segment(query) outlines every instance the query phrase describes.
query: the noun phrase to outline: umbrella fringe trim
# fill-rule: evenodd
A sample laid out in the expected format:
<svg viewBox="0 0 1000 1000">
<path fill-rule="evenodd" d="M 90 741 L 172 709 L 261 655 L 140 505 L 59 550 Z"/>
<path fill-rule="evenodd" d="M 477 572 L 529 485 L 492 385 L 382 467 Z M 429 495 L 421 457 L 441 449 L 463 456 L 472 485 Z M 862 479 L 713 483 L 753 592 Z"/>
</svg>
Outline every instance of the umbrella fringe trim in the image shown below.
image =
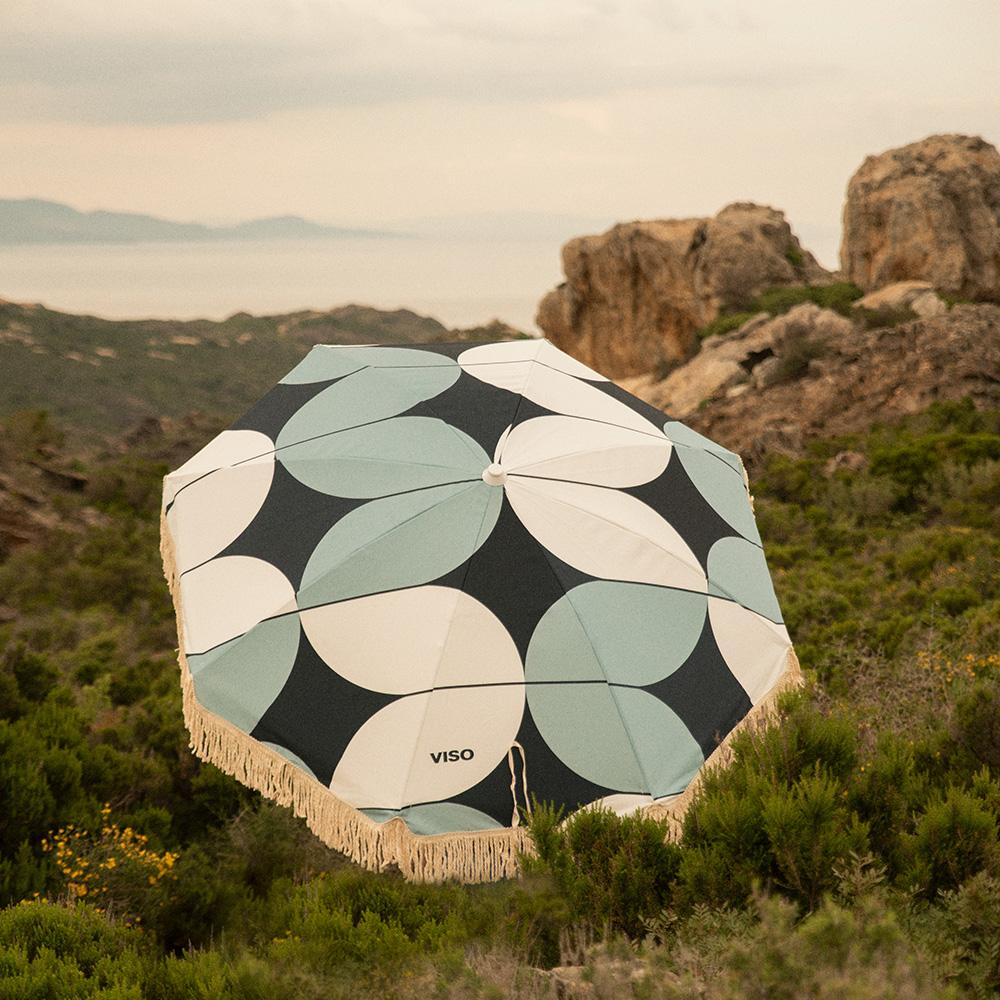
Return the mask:
<svg viewBox="0 0 1000 1000">
<path fill-rule="evenodd" d="M 520 870 L 520 855 L 531 852 L 531 839 L 523 828 L 451 833 L 425 836 L 412 834 L 401 817 L 379 824 L 333 794 L 330 789 L 271 749 L 197 702 L 193 678 L 184 651 L 182 604 L 173 544 L 165 517 L 161 517 L 161 555 L 177 618 L 178 646 L 184 720 L 190 736 L 189 744 L 196 756 L 283 806 L 290 807 L 324 843 L 369 870 L 382 871 L 396 867 L 409 882 L 438 882 L 453 880 L 468 883 L 484 882 L 516 877 Z"/>
<path fill-rule="evenodd" d="M 197 703 L 193 678 L 184 651 L 182 604 L 173 543 L 165 516 L 161 516 L 161 556 L 176 614 L 184 722 L 190 735 L 190 746 L 196 756 L 281 805 L 290 807 L 322 842 L 369 870 L 382 871 L 396 867 L 407 881 L 476 883 L 518 877 L 522 855 L 534 855 L 531 838 L 524 827 L 430 835 L 412 834 L 401 817 L 379 824 L 342 800 L 327 787 L 264 744 Z M 687 810 L 698 795 L 710 770 L 726 767 L 733 759 L 732 742 L 737 735 L 766 727 L 777 714 L 780 696 L 804 684 L 801 669 L 793 648 L 789 647 L 785 670 L 775 687 L 741 720 L 710 755 L 683 792 L 641 808 L 644 814 L 665 822 L 669 838 L 679 839 Z"/>
</svg>

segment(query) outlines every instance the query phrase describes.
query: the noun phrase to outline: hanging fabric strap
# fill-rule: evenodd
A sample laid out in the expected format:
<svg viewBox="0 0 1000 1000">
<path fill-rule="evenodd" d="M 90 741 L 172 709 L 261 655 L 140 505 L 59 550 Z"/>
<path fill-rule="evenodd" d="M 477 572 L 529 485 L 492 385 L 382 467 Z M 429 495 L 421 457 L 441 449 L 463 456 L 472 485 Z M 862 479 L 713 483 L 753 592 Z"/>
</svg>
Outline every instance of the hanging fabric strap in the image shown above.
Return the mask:
<svg viewBox="0 0 1000 1000">
<path fill-rule="evenodd" d="M 516 785 L 517 781 L 514 757 L 514 747 L 520 752 L 522 764 L 522 794 L 526 812 L 530 817 L 531 811 L 531 804 L 528 796 L 526 754 L 521 744 L 516 739 L 508 749 L 508 762 L 511 774 L 511 783 L 510 787 L 513 801 L 513 808 L 511 826 L 516 829 L 520 824 L 520 817 L 517 799 Z"/>
</svg>

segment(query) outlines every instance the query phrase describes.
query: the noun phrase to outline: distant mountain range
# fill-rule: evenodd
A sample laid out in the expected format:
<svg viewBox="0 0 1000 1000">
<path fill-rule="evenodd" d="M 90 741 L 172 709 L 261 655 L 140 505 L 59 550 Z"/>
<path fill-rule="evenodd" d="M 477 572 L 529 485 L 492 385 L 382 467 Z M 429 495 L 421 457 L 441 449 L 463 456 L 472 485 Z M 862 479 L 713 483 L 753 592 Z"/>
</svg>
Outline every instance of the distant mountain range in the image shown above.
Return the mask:
<svg viewBox="0 0 1000 1000">
<path fill-rule="evenodd" d="M 0 245 L 221 241 L 263 241 L 344 238 L 401 235 L 382 231 L 322 225 L 293 215 L 260 218 L 226 226 L 211 226 L 199 223 L 182 223 L 136 213 L 103 211 L 81 212 L 65 204 L 38 199 L 0 199 Z"/>
</svg>

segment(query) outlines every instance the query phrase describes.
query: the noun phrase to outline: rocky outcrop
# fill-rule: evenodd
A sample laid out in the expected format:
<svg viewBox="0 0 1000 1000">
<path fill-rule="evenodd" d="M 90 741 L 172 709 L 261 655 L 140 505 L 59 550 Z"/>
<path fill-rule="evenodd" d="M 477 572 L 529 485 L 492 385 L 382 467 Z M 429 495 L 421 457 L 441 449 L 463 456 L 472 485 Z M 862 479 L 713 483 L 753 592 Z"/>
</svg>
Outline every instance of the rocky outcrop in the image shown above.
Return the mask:
<svg viewBox="0 0 1000 1000">
<path fill-rule="evenodd" d="M 967 299 L 1000 301 L 1000 153 L 982 138 L 957 135 L 938 135 L 867 158 L 849 182 L 843 216 L 842 269 L 848 278 L 866 291 L 904 280 L 923 280 L 944 293 Z"/>
<path fill-rule="evenodd" d="M 800 244 L 780 211 L 749 203 L 735 203 L 709 219 L 639 221 L 617 225 L 602 235 L 574 238 L 563 247 L 562 260 L 566 281 L 548 294 L 539 306 L 536 322 L 554 344 L 611 377 L 627 376 L 678 365 L 698 351 L 696 331 L 723 311 L 741 308 L 766 288 L 780 285 L 818 283 L 830 279 L 828 274 Z"/>
<path fill-rule="evenodd" d="M 696 413 L 705 402 L 727 396 L 738 396 L 752 389 L 763 389 L 798 376 L 813 358 L 824 354 L 828 341 L 848 339 L 854 326 L 849 320 L 835 312 L 805 302 L 777 318 L 761 312 L 734 332 L 705 339 L 701 353 L 658 383 L 649 377 L 627 383 L 628 387 L 676 418 L 683 420 Z"/>
<path fill-rule="evenodd" d="M 61 494 L 82 492 L 88 480 L 64 463 L 61 467 L 46 463 L 16 459 L 0 448 L 0 561 L 17 548 L 33 543 L 45 534 L 58 527 L 69 527 L 92 523 L 98 512 L 88 508 L 71 516 L 58 503 Z M 0 606 L 0 620 L 4 617 Z"/>
<path fill-rule="evenodd" d="M 859 311 L 878 314 L 908 312 L 920 317 L 926 317 L 944 314 L 947 310 L 947 304 L 937 293 L 929 282 L 919 281 L 903 281 L 886 286 L 864 296 L 853 303 L 853 308 Z"/>
<path fill-rule="evenodd" d="M 828 326 L 815 350 L 792 352 L 797 359 L 787 377 L 756 386 L 752 380 L 763 361 L 757 361 L 745 381 L 721 387 L 685 413 L 687 424 L 741 454 L 749 464 L 769 449 L 800 455 L 811 438 L 864 432 L 875 423 L 890 421 L 922 410 L 935 401 L 969 398 L 979 407 L 1000 407 L 1000 307 L 989 304 L 956 305 L 945 314 L 867 330 L 849 323 Z M 681 396 L 679 376 L 712 355 L 718 356 L 729 336 L 662 382 L 645 379 L 626 380 L 626 385 L 648 401 L 674 415 L 711 384 L 706 380 L 698 390 Z M 754 326 L 752 321 L 734 335 L 733 349 L 752 361 L 751 344 L 763 350 L 766 324 Z"/>
</svg>

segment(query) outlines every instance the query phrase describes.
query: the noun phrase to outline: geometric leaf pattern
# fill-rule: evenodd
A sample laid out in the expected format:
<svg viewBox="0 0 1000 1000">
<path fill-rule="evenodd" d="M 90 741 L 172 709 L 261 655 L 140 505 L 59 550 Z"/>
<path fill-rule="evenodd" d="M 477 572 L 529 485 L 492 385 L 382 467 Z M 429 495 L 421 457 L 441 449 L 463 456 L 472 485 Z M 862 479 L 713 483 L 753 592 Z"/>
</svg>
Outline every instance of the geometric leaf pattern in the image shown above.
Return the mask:
<svg viewBox="0 0 1000 1000">
<path fill-rule="evenodd" d="M 379 823 L 400 816 L 416 835 L 507 827 L 530 794 L 572 809 L 597 801 L 633 806 L 683 792 L 711 750 L 778 683 L 790 645 L 768 572 L 739 457 L 630 395 L 542 339 L 475 346 L 317 347 L 252 410 L 164 481 L 164 510 L 179 559 L 185 647 L 197 700 Z"/>
</svg>

